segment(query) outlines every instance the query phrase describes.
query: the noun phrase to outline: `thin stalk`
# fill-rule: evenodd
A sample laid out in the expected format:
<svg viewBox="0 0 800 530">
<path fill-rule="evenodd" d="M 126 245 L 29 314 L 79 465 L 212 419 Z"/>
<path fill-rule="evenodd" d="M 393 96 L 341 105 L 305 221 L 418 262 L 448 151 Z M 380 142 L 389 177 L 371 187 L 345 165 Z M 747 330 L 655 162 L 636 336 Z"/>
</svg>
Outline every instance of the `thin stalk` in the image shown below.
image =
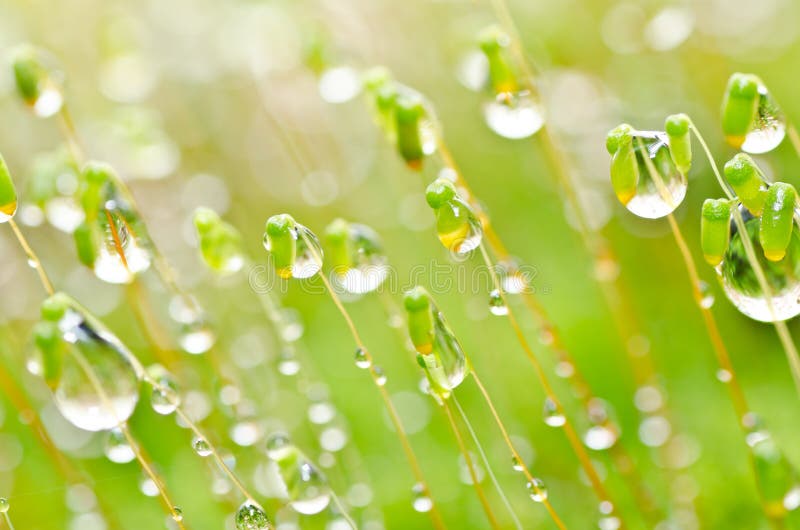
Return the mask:
<svg viewBox="0 0 800 530">
<path fill-rule="evenodd" d="M 460 404 L 454 391 L 450 397 L 455 405 L 460 417 L 472 439 L 475 446 L 491 480 L 503 503 L 511 516 L 515 526 L 519 530 L 523 530 L 523 526 L 503 489 L 499 483 L 482 445 L 465 411 Z"/>
<path fill-rule="evenodd" d="M 27 256 L 28 264 L 36 270 L 40 280 L 40 282 L 47 293 L 51 295 L 55 292 L 53 286 L 38 257 L 17 225 L 13 218 L 9 218 L 8 222 L 18 241 L 21 247 Z"/>
<path fill-rule="evenodd" d="M 734 202 L 732 210 L 733 218 L 741 237 L 746 256 L 754 272 L 760 287 L 764 294 L 768 309 L 774 318 L 775 313 L 772 301 L 772 290 L 769 285 L 763 270 L 758 261 L 755 250 L 747 234 L 745 223 L 736 204 L 736 197 L 723 178 L 705 141 L 693 122 L 691 128 L 702 147 L 711 166 L 717 180 L 728 199 Z M 784 321 L 774 321 L 773 325 L 785 352 L 797 392 L 800 394 L 800 356 Z"/>
<path fill-rule="evenodd" d="M 319 275 L 331 299 L 343 318 L 356 344 L 364 353 L 366 359 L 370 364 L 368 371 L 380 394 L 402 446 L 415 478 L 422 488 L 422 493 L 432 500 L 432 506 L 429 514 L 435 528 L 442 530 L 446 527 L 431 494 L 429 486 L 425 478 L 420 465 L 398 413 L 387 391 L 380 380 L 381 376 L 376 370 L 372 354 L 366 347 L 349 313 L 346 309 L 324 273 L 320 270 Z M 322 267 L 323 260 L 305 234 L 300 232 L 315 261 Z"/>
<path fill-rule="evenodd" d="M 506 296 L 490 258 L 484 246 L 481 243 L 480 248 L 483 259 L 491 275 L 495 288 L 499 293 L 504 304 L 508 309 L 507 317 L 519 342 L 532 365 L 547 397 L 551 400 L 559 414 L 563 416 L 565 421 L 563 428 L 569 442 L 596 495 L 601 502 L 610 502 L 615 506 L 605 486 L 599 476 L 587 452 L 567 415 L 550 382 L 543 367 L 527 341 L 512 308 L 509 304 Z M 625 526 L 620 519 L 623 528 Z"/>
<path fill-rule="evenodd" d="M 539 489 L 535 482 L 534 478 L 529 469 L 515 447 L 506 428 L 499 415 L 486 389 L 474 369 L 471 372 L 473 378 L 489 408 L 506 444 L 522 471 L 533 493 L 543 499 L 542 503 L 559 529 L 566 530 L 566 526 L 558 515 L 544 492 Z"/>
<path fill-rule="evenodd" d="M 491 506 L 480 483 L 474 463 L 456 422 L 447 400 L 443 399 L 441 403 L 447 417 L 463 458 L 468 469 L 472 484 L 478 496 L 484 511 L 489 521 L 491 527 L 496 530 L 499 530 L 500 526 L 498 522 Z"/>
<path fill-rule="evenodd" d="M 15 529 L 9 514 L 7 510 L 6 512 L 3 513 L 3 518 L 5 522 L 9 529 L 10 530 L 15 530 Z"/>
<path fill-rule="evenodd" d="M 336 493 L 331 489 L 330 494 L 331 498 L 339 513 L 347 522 L 352 530 L 357 530 L 357 525 L 348 513 L 340 499 Z"/>
</svg>

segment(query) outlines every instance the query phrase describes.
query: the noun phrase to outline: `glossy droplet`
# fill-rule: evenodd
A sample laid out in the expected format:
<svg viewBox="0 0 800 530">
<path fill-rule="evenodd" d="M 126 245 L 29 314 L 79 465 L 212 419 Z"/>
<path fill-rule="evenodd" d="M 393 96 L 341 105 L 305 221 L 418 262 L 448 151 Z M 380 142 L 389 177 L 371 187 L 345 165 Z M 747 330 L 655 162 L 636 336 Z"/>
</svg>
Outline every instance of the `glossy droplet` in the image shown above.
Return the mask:
<svg viewBox="0 0 800 530">
<path fill-rule="evenodd" d="M 318 273 L 321 268 L 321 261 L 323 257 L 323 251 L 318 239 L 314 233 L 306 227 L 298 223 L 294 223 L 289 229 L 288 237 L 294 241 L 294 258 L 276 262 L 276 271 L 281 278 L 288 279 L 292 278 L 299 279 L 310 278 Z M 266 250 L 273 254 L 277 249 L 274 239 L 265 233 L 263 242 Z"/>
<path fill-rule="evenodd" d="M 713 306 L 715 301 L 715 297 L 712 290 L 710 286 L 707 282 L 699 281 L 698 289 L 700 296 L 699 304 L 701 308 L 709 309 Z"/>
<path fill-rule="evenodd" d="M 490 311 L 493 315 L 500 316 L 504 316 L 508 314 L 508 308 L 499 290 L 495 289 L 490 292 L 489 299 L 489 307 Z"/>
<path fill-rule="evenodd" d="M 583 438 L 585 445 L 592 450 L 601 451 L 611 448 L 616 442 L 618 437 L 614 429 L 606 425 L 595 425 L 587 430 Z"/>
<path fill-rule="evenodd" d="M 179 340 L 179 344 L 184 351 L 190 354 L 197 355 L 205 353 L 211 349 L 215 343 L 216 339 L 214 331 L 204 322 L 201 320 L 193 323 L 184 325 Z"/>
<path fill-rule="evenodd" d="M 771 322 L 787 320 L 800 314 L 800 250 L 800 230 L 794 225 L 785 255 L 780 261 L 770 261 L 764 255 L 759 238 L 760 219 L 752 216 L 743 206 L 740 211 L 745 222 L 747 234 L 754 248 L 757 259 L 765 275 L 773 297 L 768 301 L 747 258 L 742 240 L 742 236 L 735 225 L 731 226 L 731 241 L 721 263 L 716 269 L 727 297 L 740 312 L 755 320 L 763 322 Z M 770 303 L 774 311 L 770 311 Z"/>
<path fill-rule="evenodd" d="M 270 527 L 270 521 L 263 509 L 253 500 L 247 500 L 239 507 L 235 515 L 235 520 L 236 530 L 268 530 Z"/>
<path fill-rule="evenodd" d="M 541 503 L 545 501 L 548 497 L 548 492 L 545 484 L 542 480 L 538 478 L 534 478 L 532 482 L 528 482 L 527 485 L 531 499 L 535 502 Z"/>
<path fill-rule="evenodd" d="M 731 381 L 733 377 L 731 372 L 727 370 L 723 369 L 719 369 L 716 373 L 716 376 L 719 381 L 723 383 L 727 383 Z"/>
<path fill-rule="evenodd" d="M 326 228 L 326 239 L 329 259 L 333 267 L 333 279 L 338 286 L 347 292 L 355 294 L 362 294 L 374 291 L 386 280 L 389 271 L 388 260 L 384 253 L 382 243 L 377 233 L 366 225 L 351 223 L 338 218 Z"/>
<path fill-rule="evenodd" d="M 139 488 L 142 494 L 148 497 L 155 497 L 160 494 L 157 486 L 149 476 L 143 475 L 139 483 Z"/>
<path fill-rule="evenodd" d="M 181 522 L 183 519 L 183 513 L 180 507 L 174 506 L 172 509 L 172 519 L 177 522 Z"/>
<path fill-rule="evenodd" d="M 329 68 L 322 72 L 318 81 L 318 91 L 323 100 L 329 103 L 339 104 L 347 102 L 351 100 L 357 96 L 361 90 L 361 83 L 359 74 L 354 68 L 347 66 Z"/>
<path fill-rule="evenodd" d="M 290 501 L 290 505 L 296 512 L 307 515 L 317 514 L 326 508 L 330 502 L 330 490 L 325 477 L 299 449 L 291 443 L 285 435 L 280 434 L 272 436 L 268 443 L 268 457 L 277 464 L 280 476 L 284 483 Z"/>
<path fill-rule="evenodd" d="M 682 202 L 686 194 L 687 186 L 686 176 L 677 169 L 673 161 L 666 133 L 654 131 L 634 131 L 631 136 L 634 153 L 636 157 L 636 167 L 639 177 L 634 196 L 623 203 L 629 211 L 640 217 L 651 219 L 661 218 L 673 212 Z"/>
<path fill-rule="evenodd" d="M 525 469 L 521 462 L 516 456 L 512 456 L 512 468 L 514 471 L 521 472 Z"/>
<path fill-rule="evenodd" d="M 511 258 L 507 258 L 498 262 L 496 266 L 496 272 L 500 281 L 503 291 L 508 294 L 519 294 L 526 290 L 529 286 L 529 280 L 521 270 L 519 265 L 515 259 Z"/>
<path fill-rule="evenodd" d="M 433 507 L 433 500 L 427 495 L 426 490 L 423 484 L 417 482 L 412 489 L 412 505 L 414 510 L 421 513 L 429 512 Z"/>
<path fill-rule="evenodd" d="M 10 507 L 10 503 L 7 498 L 3 497 L 0 497 L 0 513 L 6 513 L 9 511 Z"/>
<path fill-rule="evenodd" d="M 566 422 L 566 418 L 560 410 L 555 401 L 548 396 L 545 400 L 543 410 L 543 417 L 545 424 L 551 427 L 562 427 Z"/>
<path fill-rule="evenodd" d="M 774 149 L 783 141 L 786 133 L 786 120 L 784 114 L 766 87 L 762 83 L 758 88 L 758 97 L 757 109 L 750 127 L 740 148 L 747 153 L 756 154 L 766 153 Z"/>
<path fill-rule="evenodd" d="M 180 404 L 180 396 L 177 385 L 171 375 L 164 373 L 157 377 L 151 393 L 151 405 L 155 412 L 162 415 L 168 415 L 174 413 L 177 408 Z"/>
<path fill-rule="evenodd" d="M 355 360 L 355 364 L 358 368 L 363 369 L 367 369 L 371 367 L 371 362 L 365 350 L 361 348 L 357 348 L 354 356 Z"/>
<path fill-rule="evenodd" d="M 74 425 L 88 431 L 108 430 L 126 421 L 133 412 L 138 400 L 139 375 L 134 357 L 116 337 L 101 323 L 92 317 L 72 299 L 59 293 L 55 295 L 67 305 L 66 310 L 57 323 L 67 350 L 64 354 L 60 374 L 55 382 L 54 402 L 64 417 Z"/>
<path fill-rule="evenodd" d="M 387 381 L 387 377 L 382 367 L 375 365 L 373 369 L 374 376 L 375 382 L 378 386 L 384 386 Z"/>
<path fill-rule="evenodd" d="M 544 123 L 544 112 L 540 103 L 528 91 L 510 92 L 501 93 L 483 106 L 484 119 L 491 130 L 502 137 L 510 139 L 520 139 L 530 137 L 540 130 Z"/>
<path fill-rule="evenodd" d="M 662 447 L 669 439 L 672 432 L 670 423 L 664 416 L 651 416 L 646 418 L 640 423 L 639 430 L 639 437 L 643 444 L 652 447 Z"/>
<path fill-rule="evenodd" d="M 196 454 L 202 457 L 206 457 L 212 454 L 212 450 L 211 447 L 206 439 L 201 437 L 195 437 L 192 442 L 192 447 Z"/>
<path fill-rule="evenodd" d="M 789 493 L 795 488 L 797 473 L 767 430 L 762 430 L 751 433 L 747 438 L 752 454 L 756 480 L 756 484 L 767 514 L 784 515 L 786 508 L 784 503 L 789 495 L 789 503 L 795 502 Z"/>
<path fill-rule="evenodd" d="M 104 452 L 107 458 L 112 462 L 122 464 L 130 462 L 134 460 L 135 454 L 124 434 L 120 429 L 116 428 L 109 431 L 105 443 Z"/>
</svg>

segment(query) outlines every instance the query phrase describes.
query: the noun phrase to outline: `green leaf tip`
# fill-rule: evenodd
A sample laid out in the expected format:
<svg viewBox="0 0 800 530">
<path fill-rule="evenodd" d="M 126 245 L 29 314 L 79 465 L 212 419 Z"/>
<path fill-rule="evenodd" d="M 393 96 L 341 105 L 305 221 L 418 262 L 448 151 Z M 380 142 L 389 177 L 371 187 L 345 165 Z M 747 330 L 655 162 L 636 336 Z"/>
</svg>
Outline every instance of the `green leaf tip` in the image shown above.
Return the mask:
<svg viewBox="0 0 800 530">
<path fill-rule="evenodd" d="M 706 262 L 710 265 L 715 267 L 721 263 L 727 250 L 730 239 L 731 202 L 726 199 L 706 199 L 703 204 L 701 218 L 701 245 Z"/>
<path fill-rule="evenodd" d="M 734 73 L 729 79 L 722 102 L 722 129 L 729 144 L 738 149 L 744 142 L 746 136 L 752 127 L 758 111 L 760 87 L 764 85 L 759 78 L 752 74 Z"/>
<path fill-rule="evenodd" d="M 427 290 L 421 286 L 415 286 L 404 294 L 403 300 L 405 309 L 410 313 L 426 310 L 430 307 L 431 297 Z"/>
<path fill-rule="evenodd" d="M 431 208 L 435 210 L 440 208 L 455 198 L 457 194 L 453 182 L 445 178 L 438 178 L 427 187 L 425 196 L 428 204 Z"/>
<path fill-rule="evenodd" d="M 785 255 L 790 242 L 794 224 L 794 215 L 797 198 L 797 192 L 792 185 L 781 182 L 776 182 L 770 186 L 767 191 L 761 218 L 759 237 L 766 258 L 771 261 L 780 261 Z"/>
</svg>

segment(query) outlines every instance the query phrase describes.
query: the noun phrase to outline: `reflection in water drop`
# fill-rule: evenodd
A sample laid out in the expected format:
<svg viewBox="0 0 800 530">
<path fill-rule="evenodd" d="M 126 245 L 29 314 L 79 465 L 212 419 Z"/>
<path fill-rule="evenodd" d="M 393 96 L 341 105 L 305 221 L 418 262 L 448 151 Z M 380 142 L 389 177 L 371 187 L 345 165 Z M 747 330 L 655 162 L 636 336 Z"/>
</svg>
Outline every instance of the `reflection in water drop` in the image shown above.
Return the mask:
<svg viewBox="0 0 800 530">
<path fill-rule="evenodd" d="M 759 154 L 769 152 L 778 146 L 784 139 L 786 132 L 786 121 L 783 113 L 765 86 L 761 84 L 758 88 L 758 105 L 754 120 L 741 146 L 741 150 L 753 154 Z"/>
<path fill-rule="evenodd" d="M 540 103 L 534 99 L 527 90 L 514 93 L 501 93 L 493 100 L 484 104 L 483 110 L 485 120 L 490 129 L 502 137 L 512 139 L 520 139 L 529 137 L 539 131 L 544 124 L 544 112 Z"/>
</svg>

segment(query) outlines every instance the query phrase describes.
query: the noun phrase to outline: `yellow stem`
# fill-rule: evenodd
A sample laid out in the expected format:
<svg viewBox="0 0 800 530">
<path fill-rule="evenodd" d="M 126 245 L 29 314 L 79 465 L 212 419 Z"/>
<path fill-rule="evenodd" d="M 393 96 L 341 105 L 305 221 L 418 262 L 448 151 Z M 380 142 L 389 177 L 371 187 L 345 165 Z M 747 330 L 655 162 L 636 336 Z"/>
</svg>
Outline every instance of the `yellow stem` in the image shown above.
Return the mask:
<svg viewBox="0 0 800 530">
<path fill-rule="evenodd" d="M 341 516 L 345 519 L 352 530 L 357 530 L 358 528 L 354 521 L 348 513 L 340 499 L 336 493 L 331 489 L 330 494 L 334 504 L 337 508 Z"/>
<path fill-rule="evenodd" d="M 38 257 L 29 244 L 13 218 L 10 218 L 8 222 L 14 233 L 20 245 L 26 254 L 27 256 L 29 265 L 33 267 L 37 272 L 41 283 L 48 295 L 51 295 L 55 293 L 53 286 Z"/>
<path fill-rule="evenodd" d="M 465 444 L 459 428 L 454 418 L 447 399 L 442 399 L 442 407 L 445 412 L 468 470 L 474 488 L 478 496 L 484 511 L 489 521 L 490 525 L 493 529 L 499 530 L 500 526 L 498 522 L 491 506 L 480 483 L 474 464 L 473 460 L 468 449 Z"/>
</svg>

